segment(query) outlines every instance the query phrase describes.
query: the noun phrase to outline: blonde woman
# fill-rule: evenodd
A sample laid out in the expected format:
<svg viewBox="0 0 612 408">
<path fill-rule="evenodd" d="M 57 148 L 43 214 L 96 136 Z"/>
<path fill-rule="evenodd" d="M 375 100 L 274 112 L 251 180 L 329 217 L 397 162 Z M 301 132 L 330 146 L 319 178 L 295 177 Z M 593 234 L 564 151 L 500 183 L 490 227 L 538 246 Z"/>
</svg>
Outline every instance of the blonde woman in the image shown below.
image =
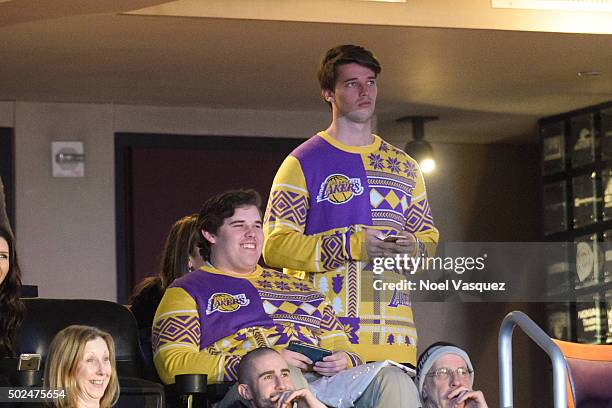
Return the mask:
<svg viewBox="0 0 612 408">
<path fill-rule="evenodd" d="M 119 396 L 119 385 L 116 371 L 114 343 L 110 334 L 90 326 L 72 325 L 60 331 L 54 338 L 50 347 L 44 374 L 45 388 L 66 390 L 66 398 L 59 398 L 54 401 L 54 406 L 58 408 L 108 408 L 115 404 Z"/>
</svg>

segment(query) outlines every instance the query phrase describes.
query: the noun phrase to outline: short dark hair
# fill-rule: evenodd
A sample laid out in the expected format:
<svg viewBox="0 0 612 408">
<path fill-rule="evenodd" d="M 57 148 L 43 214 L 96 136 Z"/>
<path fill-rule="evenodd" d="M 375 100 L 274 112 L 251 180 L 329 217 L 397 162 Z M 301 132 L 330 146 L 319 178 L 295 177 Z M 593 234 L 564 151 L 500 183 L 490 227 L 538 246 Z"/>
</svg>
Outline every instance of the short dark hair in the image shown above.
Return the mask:
<svg viewBox="0 0 612 408">
<path fill-rule="evenodd" d="M 197 226 L 199 232 L 205 231 L 216 234 L 226 218 L 229 218 L 233 216 L 236 208 L 247 206 L 256 206 L 261 214 L 261 198 L 258 192 L 252 189 L 245 190 L 230 190 L 214 196 L 208 199 L 203 205 L 198 217 Z M 200 245 L 200 253 L 203 259 L 210 260 L 210 244 L 203 236 Z"/>
<path fill-rule="evenodd" d="M 372 70 L 376 76 L 381 72 L 381 65 L 372 52 L 359 45 L 346 44 L 337 46 L 327 51 L 321 62 L 318 73 L 318 79 L 322 90 L 334 90 L 337 77 L 337 68 L 342 65 L 351 63 L 355 63 L 368 68 Z"/>
<path fill-rule="evenodd" d="M 276 350 L 264 346 L 250 351 L 241 358 L 237 373 L 238 383 L 241 384 L 245 384 L 249 385 L 250 376 L 253 371 L 254 364 L 254 360 L 259 357 L 270 353 L 274 353 L 279 354 Z"/>
</svg>

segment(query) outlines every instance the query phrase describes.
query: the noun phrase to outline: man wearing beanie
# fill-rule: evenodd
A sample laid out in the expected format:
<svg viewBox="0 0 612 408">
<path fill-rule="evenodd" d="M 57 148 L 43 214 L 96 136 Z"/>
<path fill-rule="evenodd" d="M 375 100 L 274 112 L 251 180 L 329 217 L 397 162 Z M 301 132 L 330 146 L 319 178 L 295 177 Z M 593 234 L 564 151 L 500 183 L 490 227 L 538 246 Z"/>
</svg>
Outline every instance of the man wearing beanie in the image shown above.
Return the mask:
<svg viewBox="0 0 612 408">
<path fill-rule="evenodd" d="M 417 376 L 415 380 L 424 408 L 488 408 L 483 393 L 472 389 L 474 378 L 474 369 L 470 359 L 466 352 L 453 344 L 445 342 L 437 342 L 428 347 L 419 357 L 417 365 Z"/>
</svg>

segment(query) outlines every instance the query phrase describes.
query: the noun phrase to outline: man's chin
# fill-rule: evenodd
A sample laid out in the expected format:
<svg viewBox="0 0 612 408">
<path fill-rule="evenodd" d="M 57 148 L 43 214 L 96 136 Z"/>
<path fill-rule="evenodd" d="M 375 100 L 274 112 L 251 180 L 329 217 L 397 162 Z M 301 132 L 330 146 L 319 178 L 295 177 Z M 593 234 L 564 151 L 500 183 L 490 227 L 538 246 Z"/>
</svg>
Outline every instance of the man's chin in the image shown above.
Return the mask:
<svg viewBox="0 0 612 408">
<path fill-rule="evenodd" d="M 351 120 L 352 121 L 358 123 L 366 123 L 372 120 L 373 112 L 369 109 L 364 109 L 362 110 L 358 110 L 354 111 L 347 115 Z"/>
<path fill-rule="evenodd" d="M 275 399 L 274 402 L 270 399 L 269 398 L 265 400 L 260 400 L 254 405 L 258 408 L 276 408 L 277 404 Z"/>
</svg>

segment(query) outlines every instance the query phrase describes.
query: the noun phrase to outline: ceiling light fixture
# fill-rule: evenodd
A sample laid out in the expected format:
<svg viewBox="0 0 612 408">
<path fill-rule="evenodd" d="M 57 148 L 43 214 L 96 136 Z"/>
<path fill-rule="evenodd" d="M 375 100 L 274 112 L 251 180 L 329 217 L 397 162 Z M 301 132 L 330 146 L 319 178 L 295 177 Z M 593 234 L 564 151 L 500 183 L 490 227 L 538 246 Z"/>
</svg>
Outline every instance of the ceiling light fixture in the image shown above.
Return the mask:
<svg viewBox="0 0 612 408">
<path fill-rule="evenodd" d="M 601 76 L 602 74 L 602 72 L 601 71 L 591 70 L 587 70 L 585 71 L 581 71 L 577 73 L 577 76 L 580 77 L 592 77 Z"/>
<path fill-rule="evenodd" d="M 416 160 L 424 173 L 429 173 L 435 169 L 435 162 L 432 145 L 424 139 L 424 124 L 428 121 L 438 120 L 439 116 L 405 116 L 397 119 L 397 122 L 412 122 L 412 135 L 413 139 L 406 144 L 404 151 Z"/>
</svg>

